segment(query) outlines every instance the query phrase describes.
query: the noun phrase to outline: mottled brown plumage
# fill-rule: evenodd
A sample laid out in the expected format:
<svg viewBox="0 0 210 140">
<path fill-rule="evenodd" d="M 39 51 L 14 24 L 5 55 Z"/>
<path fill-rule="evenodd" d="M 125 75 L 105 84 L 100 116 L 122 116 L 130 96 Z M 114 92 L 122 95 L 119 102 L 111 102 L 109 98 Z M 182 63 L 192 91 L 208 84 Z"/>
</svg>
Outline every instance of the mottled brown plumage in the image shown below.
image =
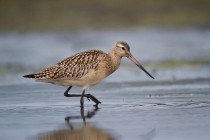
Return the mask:
<svg viewBox="0 0 210 140">
<path fill-rule="evenodd" d="M 71 57 L 67 58 L 53 66 L 35 74 L 32 74 L 23 76 L 23 77 L 30 78 L 34 78 L 38 81 L 50 83 L 65 86 L 70 86 L 64 94 L 65 96 L 70 97 L 68 93 L 72 86 L 79 86 L 83 87 L 83 91 L 85 92 L 85 89 L 98 83 L 118 69 L 120 65 L 121 59 L 122 57 L 126 57 L 130 59 L 132 61 L 152 78 L 154 79 L 141 65 L 131 54 L 129 45 L 125 42 L 121 41 L 114 44 L 114 45 L 109 52 L 110 53 L 106 53 L 102 51 L 96 50 L 92 50 L 76 54 Z M 98 102 L 95 104 L 101 103 L 94 96 L 90 96 L 83 93 L 81 99 L 81 107 L 82 105 L 83 100 L 82 102 L 84 96 L 88 98 L 89 98 L 95 102 Z"/>
<path fill-rule="evenodd" d="M 67 58 L 62 61 L 58 63 L 54 66 L 35 74 L 35 78 L 40 79 L 70 79 L 74 80 L 80 78 L 88 73 L 89 70 L 94 69 L 92 70 L 97 70 L 98 68 L 99 63 L 104 59 L 106 54 L 101 51 L 91 50 L 92 51 L 88 51 L 80 53 L 79 53 L 71 57 Z"/>
<path fill-rule="evenodd" d="M 112 69 L 111 58 L 109 55 L 101 51 L 95 50 L 90 50 L 92 51 L 88 51 L 77 54 L 62 61 L 53 66 L 42 71 L 36 74 L 35 75 L 35 79 L 39 81 L 47 82 L 65 86 L 73 85 L 74 86 L 83 86 L 88 87 L 96 84 L 101 80 L 114 71 L 114 69 Z"/>
</svg>

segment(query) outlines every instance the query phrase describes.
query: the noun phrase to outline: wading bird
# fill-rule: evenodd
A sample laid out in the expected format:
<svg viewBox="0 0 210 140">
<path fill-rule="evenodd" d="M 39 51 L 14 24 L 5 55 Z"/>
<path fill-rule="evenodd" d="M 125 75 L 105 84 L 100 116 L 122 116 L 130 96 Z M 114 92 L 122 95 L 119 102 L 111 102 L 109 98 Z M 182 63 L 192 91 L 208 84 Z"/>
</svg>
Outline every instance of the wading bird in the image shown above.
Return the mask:
<svg viewBox="0 0 210 140">
<path fill-rule="evenodd" d="M 29 78 L 33 78 L 39 81 L 64 86 L 68 86 L 68 89 L 64 92 L 64 96 L 69 97 L 80 97 L 80 104 L 82 109 L 84 106 L 84 96 L 89 100 L 91 100 L 96 103 L 95 107 L 101 102 L 91 94 L 85 94 L 86 89 L 99 83 L 100 82 L 119 68 L 122 57 L 127 57 L 132 61 L 141 69 L 153 79 L 155 78 L 150 74 L 147 71 L 132 55 L 130 52 L 130 48 L 128 44 L 124 41 L 120 41 L 113 45 L 108 54 L 99 50 L 92 50 L 79 53 L 67 58 L 53 66 L 46 69 L 40 72 L 33 74 L 25 75 L 22 77 Z M 72 86 L 78 86 L 83 88 L 82 94 L 70 94 L 68 93 Z"/>
</svg>

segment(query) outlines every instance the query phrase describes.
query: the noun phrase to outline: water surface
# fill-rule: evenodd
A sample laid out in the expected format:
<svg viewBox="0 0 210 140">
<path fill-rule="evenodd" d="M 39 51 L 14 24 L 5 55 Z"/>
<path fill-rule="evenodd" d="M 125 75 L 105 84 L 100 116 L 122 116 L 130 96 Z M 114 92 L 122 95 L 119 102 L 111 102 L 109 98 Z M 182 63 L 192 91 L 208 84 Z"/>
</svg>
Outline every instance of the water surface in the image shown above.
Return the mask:
<svg viewBox="0 0 210 140">
<path fill-rule="evenodd" d="M 97 97 L 102 103 L 96 111 L 92 103 L 85 99 L 85 106 L 84 115 L 93 112 L 91 117 L 86 116 L 86 122 L 89 127 L 88 131 L 96 130 L 97 134 L 104 134 L 114 139 L 126 140 L 130 139 L 135 140 L 197 140 L 209 140 L 210 120 L 209 122 L 210 110 L 210 54 L 210 31 L 206 30 L 186 29 L 163 29 L 155 28 L 153 29 L 133 29 L 121 31 L 89 31 L 58 33 L 32 33 L 22 34 L 16 33 L 0 34 L 0 139 L 14 139 L 18 140 L 27 139 L 35 139 L 50 135 L 68 132 L 67 134 L 84 129 L 84 121 L 81 117 L 79 102 L 79 98 L 67 98 L 62 95 L 67 88 L 53 85 L 35 82 L 32 80 L 22 78 L 22 75 L 40 70 L 47 66 L 52 65 L 66 57 L 78 52 L 90 49 L 99 49 L 107 52 L 115 41 L 122 40 L 127 41 L 131 47 L 131 51 L 136 58 L 141 62 L 156 79 L 154 81 L 128 60 L 124 59 L 119 70 L 100 84 L 91 88 L 87 92 Z M 73 88 L 70 93 L 81 93 L 81 88 Z M 74 128 L 73 130 L 65 120 L 66 117 L 71 117 L 70 123 Z"/>
</svg>

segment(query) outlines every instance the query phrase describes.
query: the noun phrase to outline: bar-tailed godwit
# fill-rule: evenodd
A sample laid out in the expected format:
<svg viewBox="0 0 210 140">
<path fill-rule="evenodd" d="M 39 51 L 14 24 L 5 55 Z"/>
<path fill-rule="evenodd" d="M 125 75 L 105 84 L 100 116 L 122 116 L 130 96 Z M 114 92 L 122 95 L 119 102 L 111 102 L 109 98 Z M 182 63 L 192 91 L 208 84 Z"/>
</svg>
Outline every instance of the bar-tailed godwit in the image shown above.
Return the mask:
<svg viewBox="0 0 210 140">
<path fill-rule="evenodd" d="M 53 66 L 46 69 L 40 72 L 34 74 L 24 75 L 23 77 L 36 79 L 38 81 L 64 86 L 68 86 L 68 89 L 64 92 L 64 96 L 69 97 L 81 97 L 80 102 L 81 108 L 85 107 L 84 106 L 84 97 L 87 97 L 88 101 L 90 99 L 96 103 L 95 107 L 101 102 L 91 94 L 85 94 L 86 89 L 99 83 L 100 82 L 119 68 L 122 57 L 127 57 L 132 61 L 147 74 L 153 79 L 155 78 L 150 74 L 147 71 L 132 55 L 130 52 L 130 48 L 128 44 L 124 41 L 120 41 L 113 45 L 108 54 L 99 50 L 92 50 L 79 53 L 67 58 Z M 83 88 L 81 95 L 77 94 L 67 94 L 72 87 L 73 86 L 78 86 Z"/>
</svg>

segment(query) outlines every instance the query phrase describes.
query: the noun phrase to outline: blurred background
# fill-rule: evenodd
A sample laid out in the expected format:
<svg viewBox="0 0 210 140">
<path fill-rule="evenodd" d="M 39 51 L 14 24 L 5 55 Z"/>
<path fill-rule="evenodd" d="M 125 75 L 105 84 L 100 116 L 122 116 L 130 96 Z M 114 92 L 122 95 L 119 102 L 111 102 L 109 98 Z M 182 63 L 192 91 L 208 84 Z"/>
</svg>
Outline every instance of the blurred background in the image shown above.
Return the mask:
<svg viewBox="0 0 210 140">
<path fill-rule="evenodd" d="M 173 27 L 193 26 L 200 27 L 209 27 L 210 21 L 210 7 L 209 9 L 210 2 L 207 0 L 184 0 L 180 1 L 172 0 L 158 0 L 160 1 L 152 0 L 131 0 L 133 1 L 125 0 L 114 0 L 110 1 L 102 0 L 101 1 L 91 0 L 87 1 L 83 0 L 59 0 L 61 1 L 53 0 L 6 0 L 1 0 L 0 5 L 0 21 L 1 19 L 0 28 L 1 31 L 18 31 L 22 32 L 26 31 L 30 32 L 31 31 L 60 31 L 88 29 L 109 29 L 139 27 L 157 26 L 166 27 L 164 26 Z"/>
<path fill-rule="evenodd" d="M 90 49 L 99 49 L 107 52 L 116 41 L 123 40 L 130 44 L 133 55 L 159 80 L 193 79 L 210 78 L 209 70 L 210 62 L 210 17 L 210 0 L 184 0 L 180 1 L 174 0 L 140 0 L 114 0 L 110 1 L 104 0 L 99 1 L 91 0 L 87 1 L 81 0 L 74 1 L 70 0 L 0 0 L 0 78 L 1 84 L 15 84 L 26 81 L 20 76 L 26 73 L 31 73 L 52 65 L 61 60 L 78 52 Z M 124 60 L 120 69 L 115 75 L 107 79 L 107 81 L 140 81 L 151 80 L 147 76 L 127 60 Z"/>
</svg>

